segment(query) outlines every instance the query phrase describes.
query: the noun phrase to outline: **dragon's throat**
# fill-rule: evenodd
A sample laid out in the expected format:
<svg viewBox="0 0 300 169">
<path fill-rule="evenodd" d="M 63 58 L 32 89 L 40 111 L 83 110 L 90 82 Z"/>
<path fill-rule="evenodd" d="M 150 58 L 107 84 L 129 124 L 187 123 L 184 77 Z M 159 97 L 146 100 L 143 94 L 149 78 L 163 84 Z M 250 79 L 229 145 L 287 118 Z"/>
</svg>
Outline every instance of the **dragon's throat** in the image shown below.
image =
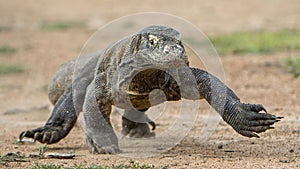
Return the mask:
<svg viewBox="0 0 300 169">
<path fill-rule="evenodd" d="M 135 74 L 134 77 L 130 78 L 124 83 L 115 91 L 113 91 L 114 102 L 116 106 L 126 109 L 135 108 L 139 110 L 142 110 L 147 109 L 152 106 L 163 102 L 166 101 L 165 96 L 161 90 L 159 90 L 159 79 L 162 72 L 162 70 L 156 69 L 146 69 Z"/>
</svg>

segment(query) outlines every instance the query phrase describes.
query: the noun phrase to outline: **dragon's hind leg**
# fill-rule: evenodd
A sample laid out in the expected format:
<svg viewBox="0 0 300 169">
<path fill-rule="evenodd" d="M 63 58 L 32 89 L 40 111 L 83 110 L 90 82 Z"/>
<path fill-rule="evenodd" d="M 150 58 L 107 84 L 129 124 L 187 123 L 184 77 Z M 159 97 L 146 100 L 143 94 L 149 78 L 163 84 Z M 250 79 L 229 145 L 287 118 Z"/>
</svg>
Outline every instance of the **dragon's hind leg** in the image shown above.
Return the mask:
<svg viewBox="0 0 300 169">
<path fill-rule="evenodd" d="M 126 136 L 137 138 L 147 137 L 151 137 L 155 136 L 155 133 L 151 131 L 148 125 L 148 123 L 152 126 L 152 130 L 154 130 L 156 126 L 156 125 L 153 121 L 149 119 L 145 113 L 146 110 L 138 111 L 139 110 L 129 109 L 131 110 L 126 110 L 124 111 L 124 115 L 122 118 L 122 134 Z"/>
</svg>

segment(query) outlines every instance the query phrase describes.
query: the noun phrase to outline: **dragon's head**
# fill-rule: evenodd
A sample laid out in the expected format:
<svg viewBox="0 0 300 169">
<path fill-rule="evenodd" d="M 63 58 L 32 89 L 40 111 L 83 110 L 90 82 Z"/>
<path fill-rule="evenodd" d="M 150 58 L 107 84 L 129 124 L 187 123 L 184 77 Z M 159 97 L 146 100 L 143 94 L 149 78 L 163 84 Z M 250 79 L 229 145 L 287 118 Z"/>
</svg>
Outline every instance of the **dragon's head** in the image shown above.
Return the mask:
<svg viewBox="0 0 300 169">
<path fill-rule="evenodd" d="M 181 41 L 179 32 L 171 28 L 163 26 L 150 26 L 145 28 L 136 34 L 134 42 L 135 42 L 134 47 L 132 51 L 135 56 L 135 60 L 138 64 L 138 65 L 147 67 L 152 66 L 162 69 L 167 68 L 173 68 L 183 66 L 187 66 L 189 62 L 183 45 Z"/>
</svg>

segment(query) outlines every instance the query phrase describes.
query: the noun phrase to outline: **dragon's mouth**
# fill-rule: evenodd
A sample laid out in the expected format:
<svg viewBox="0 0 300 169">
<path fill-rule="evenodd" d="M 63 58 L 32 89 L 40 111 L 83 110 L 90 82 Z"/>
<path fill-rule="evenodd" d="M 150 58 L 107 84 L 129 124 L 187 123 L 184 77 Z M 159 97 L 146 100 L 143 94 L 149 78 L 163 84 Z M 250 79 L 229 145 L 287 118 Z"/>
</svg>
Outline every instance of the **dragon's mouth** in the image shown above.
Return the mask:
<svg viewBox="0 0 300 169">
<path fill-rule="evenodd" d="M 177 68 L 188 67 L 189 63 L 188 59 L 186 59 L 185 55 L 176 56 L 171 54 L 162 54 L 164 55 L 153 53 L 150 54 L 149 53 L 143 54 L 143 56 L 141 59 L 138 57 L 136 58 L 135 63 L 135 69 L 142 70 L 154 68 L 152 69 L 162 69 L 162 70 L 170 68 Z"/>
</svg>

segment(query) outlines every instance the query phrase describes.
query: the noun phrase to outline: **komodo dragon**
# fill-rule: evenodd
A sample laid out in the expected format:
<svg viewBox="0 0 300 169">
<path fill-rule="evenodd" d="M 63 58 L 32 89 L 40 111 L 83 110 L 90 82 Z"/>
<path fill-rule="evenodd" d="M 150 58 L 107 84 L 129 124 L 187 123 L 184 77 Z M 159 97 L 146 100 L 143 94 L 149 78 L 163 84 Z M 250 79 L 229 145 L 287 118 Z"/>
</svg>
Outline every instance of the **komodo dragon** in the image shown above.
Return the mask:
<svg viewBox="0 0 300 169">
<path fill-rule="evenodd" d="M 75 123 L 80 112 L 83 112 L 86 126 L 86 139 L 89 150 L 93 153 L 115 153 L 119 152 L 117 137 L 111 126 L 110 118 L 112 104 L 125 110 L 122 119 L 122 133 L 131 137 L 144 137 L 153 136 L 147 123 L 150 123 L 155 129 L 155 124 L 145 115 L 145 111 L 152 106 L 165 101 L 177 101 L 182 98 L 195 100 L 204 98 L 236 132 L 247 137 L 260 137 L 256 134 L 263 132 L 269 129 L 273 129 L 272 125 L 283 118 L 267 113 L 265 108 L 260 104 L 246 104 L 241 102 L 234 92 L 214 76 L 206 71 L 196 68 L 189 67 L 188 57 L 181 40 L 179 32 L 171 28 L 163 26 L 149 26 L 134 34 L 126 37 L 111 45 L 106 49 L 94 54 L 86 56 L 87 61 L 77 69 L 77 75 L 72 79 L 75 60 L 70 61 L 62 65 L 50 83 L 49 88 L 49 97 L 51 102 L 55 105 L 51 115 L 44 126 L 34 129 L 21 132 L 18 139 L 22 140 L 25 137 L 32 138 L 40 142 L 49 144 L 56 143 L 68 135 Z M 158 97 L 150 103 L 149 96 L 154 89 L 158 89 L 164 93 L 165 100 Z M 195 85 L 196 93 L 184 93 L 183 90 L 193 88 L 189 83 L 185 83 L 183 79 L 194 79 Z M 179 77 L 173 76 L 172 72 L 181 72 Z M 136 115 L 135 119 L 129 118 Z"/>
</svg>

